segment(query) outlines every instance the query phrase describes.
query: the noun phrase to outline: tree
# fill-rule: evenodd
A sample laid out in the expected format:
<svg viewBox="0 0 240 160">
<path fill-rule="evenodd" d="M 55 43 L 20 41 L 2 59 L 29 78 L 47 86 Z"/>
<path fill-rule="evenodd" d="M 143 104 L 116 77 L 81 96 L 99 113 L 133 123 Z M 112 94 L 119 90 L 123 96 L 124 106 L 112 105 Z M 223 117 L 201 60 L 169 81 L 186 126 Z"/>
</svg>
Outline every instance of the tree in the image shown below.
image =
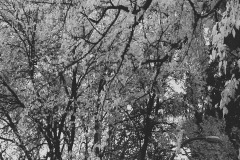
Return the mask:
<svg viewBox="0 0 240 160">
<path fill-rule="evenodd" d="M 239 127 L 238 122 L 238 118 L 239 108 L 238 110 L 239 102 L 238 97 L 239 93 L 239 89 L 238 85 L 239 81 L 239 75 L 238 56 L 237 54 L 239 46 L 237 42 L 239 39 L 239 20 L 238 13 L 234 10 L 239 8 L 239 1 L 229 1 L 226 6 L 226 10 L 223 14 L 222 20 L 220 22 L 216 23 L 213 29 L 213 42 L 214 48 L 212 52 L 212 59 L 218 59 L 219 65 L 219 71 L 222 75 L 221 96 L 219 104 L 219 108 L 223 110 L 223 115 L 226 120 L 226 131 L 234 145 L 235 149 L 239 148 L 238 131 Z M 219 31 L 219 34 L 216 32 Z"/>
<path fill-rule="evenodd" d="M 195 111 L 199 111 L 199 105 L 206 106 L 207 86 L 216 84 L 207 84 L 208 52 L 204 30 L 215 13 L 219 23 L 223 20 L 218 13 L 225 4 L 222 0 L 210 4 L 190 1 L 167 1 L 145 0 L 99 1 L 87 0 L 81 1 L 69 0 L 65 1 L 33 0 L 28 1 L 14 0 L 3 0 L 0 4 L 1 47 L 0 88 L 0 106 L 1 122 L 0 136 L 3 158 L 22 159 L 125 159 L 166 159 L 174 153 L 173 148 L 179 145 L 180 141 L 176 135 L 179 131 L 179 124 L 175 121 L 181 118 L 187 121 L 192 121 L 191 116 Z M 172 86 L 173 81 L 177 82 L 184 88 L 182 92 L 176 92 Z M 187 139 L 192 135 L 189 130 L 183 137 Z M 205 123 L 214 123 L 210 120 Z M 179 144 L 172 145 L 173 141 Z M 209 21 L 204 23 L 204 18 Z M 213 45 L 216 45 L 214 37 Z"/>
</svg>

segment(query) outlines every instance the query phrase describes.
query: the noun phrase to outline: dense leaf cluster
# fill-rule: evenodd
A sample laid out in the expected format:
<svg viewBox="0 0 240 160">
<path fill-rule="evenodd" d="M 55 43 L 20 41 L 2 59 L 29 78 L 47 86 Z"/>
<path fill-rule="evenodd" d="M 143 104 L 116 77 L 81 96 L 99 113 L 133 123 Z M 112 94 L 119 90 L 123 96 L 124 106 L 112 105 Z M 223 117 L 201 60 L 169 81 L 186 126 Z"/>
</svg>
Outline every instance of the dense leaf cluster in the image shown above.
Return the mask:
<svg viewBox="0 0 240 160">
<path fill-rule="evenodd" d="M 239 25 L 239 3 L 235 0 L 228 1 L 222 0 L 203 1 L 181 0 L 92 0 L 1 0 L 0 5 L 0 141 L 0 159 L 57 160 L 71 159 L 96 160 L 110 160 L 137 159 L 142 160 L 173 159 L 177 156 L 193 159 L 237 159 L 240 141 L 239 110 L 240 95 L 239 82 Z"/>
</svg>

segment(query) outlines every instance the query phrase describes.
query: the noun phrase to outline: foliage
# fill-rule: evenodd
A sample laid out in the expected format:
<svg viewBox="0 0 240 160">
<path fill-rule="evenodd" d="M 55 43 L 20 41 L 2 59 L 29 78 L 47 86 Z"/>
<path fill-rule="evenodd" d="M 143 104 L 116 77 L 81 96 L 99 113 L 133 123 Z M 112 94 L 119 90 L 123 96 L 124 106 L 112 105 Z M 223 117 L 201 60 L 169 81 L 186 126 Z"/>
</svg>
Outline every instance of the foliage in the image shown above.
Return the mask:
<svg viewBox="0 0 240 160">
<path fill-rule="evenodd" d="M 175 155 L 174 147 L 180 149 L 181 138 L 191 138 L 193 125 L 192 116 L 195 111 L 207 109 L 213 99 L 208 87 L 217 88 L 217 83 L 209 84 L 210 72 L 217 75 L 217 71 L 208 62 L 209 47 L 205 43 L 211 40 L 214 47 L 211 60 L 218 64 L 218 56 L 220 67 L 219 72 L 223 70 L 227 78 L 215 77 L 212 79 L 221 81 L 221 89 L 215 92 L 219 95 L 223 91 L 222 98 L 213 103 L 220 105 L 226 115 L 226 127 L 228 123 L 227 116 L 234 112 L 227 106 L 232 103 L 232 99 L 237 100 L 239 79 L 236 61 L 223 49 L 224 38 L 231 32 L 235 38 L 239 34 L 232 26 L 233 16 L 237 16 L 237 6 L 235 0 L 227 3 L 225 12 L 222 7 L 226 4 L 221 0 L 210 3 L 190 0 L 185 1 L 129 0 L 113 1 L 86 0 L 82 1 L 72 0 L 31 0 L 27 1 L 17 0 L 1 0 L 0 5 L 0 49 L 0 132 L 1 150 L 0 159 L 59 159 L 140 159 L 167 159 Z M 202 127 L 205 135 L 219 136 L 223 140 L 224 148 L 210 144 L 198 143 L 196 148 L 190 146 L 191 152 L 205 153 L 204 157 L 212 156 L 202 145 L 207 145 L 216 152 L 217 158 L 223 159 L 235 153 L 224 149 L 233 147 L 223 129 L 225 125 L 224 120 L 217 120 L 210 118 L 203 121 Z M 181 118 L 192 126 L 185 127 L 187 132 L 178 137 L 181 130 L 179 122 Z M 178 83 L 183 88 L 182 92 L 176 92 L 172 86 L 173 81 Z M 204 32 L 204 28 L 210 28 L 213 24 L 212 38 Z M 218 18 L 222 16 L 221 21 L 214 23 L 212 14 L 217 14 Z M 234 132 L 238 133 L 239 127 L 235 125 Z M 210 128 L 213 124 L 217 128 Z"/>
<path fill-rule="evenodd" d="M 236 149 L 240 148 L 239 147 L 239 142 L 238 140 L 239 134 L 235 131 L 239 129 L 239 96 L 239 68 L 238 64 L 239 58 L 238 54 L 239 50 L 239 42 L 238 44 L 239 38 L 239 2 L 233 0 L 227 2 L 225 12 L 222 13 L 222 20 L 214 25 L 213 32 L 212 31 L 213 39 L 213 44 L 215 48 L 213 49 L 212 56 L 213 59 L 218 59 L 219 65 L 219 69 L 221 80 L 223 84 L 221 84 L 221 98 L 217 105 L 223 110 L 223 115 L 225 115 L 226 121 L 226 132 L 229 136 Z"/>
<path fill-rule="evenodd" d="M 200 124 L 201 128 L 201 132 L 199 134 L 199 128 L 194 121 L 194 120 L 188 122 L 184 124 L 185 131 L 188 138 L 191 138 L 204 136 L 216 136 L 220 138 L 222 142 L 220 143 L 210 143 L 206 141 L 194 141 L 188 145 L 191 149 L 191 155 L 192 159 L 214 159 L 218 160 L 231 159 L 235 159 L 237 156 L 237 154 L 233 147 L 232 143 L 230 142 L 228 137 L 225 133 L 225 124 L 224 120 L 220 120 L 219 118 L 212 117 L 210 116 L 205 118 L 204 118 L 202 123 Z"/>
</svg>

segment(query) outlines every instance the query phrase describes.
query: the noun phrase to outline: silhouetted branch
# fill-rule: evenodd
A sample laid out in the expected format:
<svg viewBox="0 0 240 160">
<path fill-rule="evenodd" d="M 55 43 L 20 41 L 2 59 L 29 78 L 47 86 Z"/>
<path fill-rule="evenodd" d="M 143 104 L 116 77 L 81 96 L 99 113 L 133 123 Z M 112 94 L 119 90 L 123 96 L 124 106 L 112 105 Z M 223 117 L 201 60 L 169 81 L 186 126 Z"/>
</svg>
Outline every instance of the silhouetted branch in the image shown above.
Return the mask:
<svg viewBox="0 0 240 160">
<path fill-rule="evenodd" d="M 169 59 L 169 55 L 165 55 L 163 58 L 159 59 L 153 59 L 145 60 L 147 61 L 140 63 L 143 65 L 151 63 L 161 63 L 165 62 Z"/>
<path fill-rule="evenodd" d="M 91 18 L 89 18 L 91 21 L 97 24 L 102 20 L 105 15 L 107 11 L 113 9 L 122 10 L 126 12 L 130 12 L 129 8 L 125 6 L 122 5 L 114 6 L 112 2 L 111 5 L 112 6 L 107 6 L 103 11 L 100 18 L 97 20 L 95 20 Z M 142 10 L 147 10 L 151 4 L 152 2 L 152 0 L 146 0 L 145 4 L 139 9 L 134 9 L 131 13 L 135 15 L 137 14 Z"/>
</svg>

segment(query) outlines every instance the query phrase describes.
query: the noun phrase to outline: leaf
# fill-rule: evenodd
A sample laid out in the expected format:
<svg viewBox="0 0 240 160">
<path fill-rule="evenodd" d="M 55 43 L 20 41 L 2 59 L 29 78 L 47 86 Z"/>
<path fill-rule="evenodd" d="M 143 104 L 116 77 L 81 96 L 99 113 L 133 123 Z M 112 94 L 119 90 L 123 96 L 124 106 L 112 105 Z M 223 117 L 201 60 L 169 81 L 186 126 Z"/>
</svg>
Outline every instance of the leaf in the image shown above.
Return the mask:
<svg viewBox="0 0 240 160">
<path fill-rule="evenodd" d="M 240 19 L 236 21 L 236 27 L 239 31 L 240 28 Z"/>
<path fill-rule="evenodd" d="M 225 107 L 223 107 L 223 116 L 227 114 L 228 114 L 228 109 Z"/>
<path fill-rule="evenodd" d="M 240 59 L 236 62 L 238 63 L 238 67 L 240 68 Z"/>
<path fill-rule="evenodd" d="M 223 61 L 224 74 L 225 73 L 226 75 L 227 62 L 228 61 Z"/>
<path fill-rule="evenodd" d="M 222 63 L 222 61 L 220 61 L 219 64 L 219 73 L 221 71 Z"/>
<path fill-rule="evenodd" d="M 232 30 L 232 34 L 235 39 L 236 32 L 234 28 Z"/>
<path fill-rule="evenodd" d="M 215 60 L 217 54 L 215 48 L 212 52 L 212 60 Z"/>
<path fill-rule="evenodd" d="M 222 109 L 224 105 L 225 104 L 223 99 L 221 99 L 219 108 Z M 217 107 L 217 106 L 216 105 L 216 107 Z"/>
</svg>

